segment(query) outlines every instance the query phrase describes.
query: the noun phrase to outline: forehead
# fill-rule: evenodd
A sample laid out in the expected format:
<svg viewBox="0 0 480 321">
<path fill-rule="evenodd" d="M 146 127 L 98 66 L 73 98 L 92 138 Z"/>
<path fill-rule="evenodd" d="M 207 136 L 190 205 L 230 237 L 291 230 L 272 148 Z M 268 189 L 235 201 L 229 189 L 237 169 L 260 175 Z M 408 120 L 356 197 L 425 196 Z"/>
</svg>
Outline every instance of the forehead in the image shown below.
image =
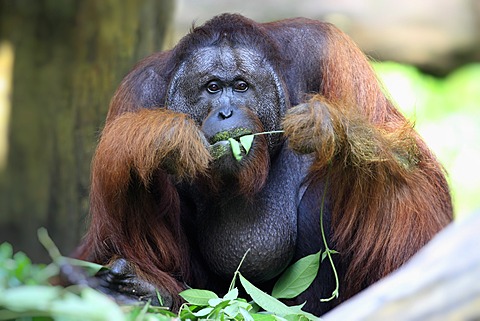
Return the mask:
<svg viewBox="0 0 480 321">
<path fill-rule="evenodd" d="M 195 51 L 186 62 L 185 67 L 195 72 L 197 77 L 205 77 L 214 75 L 220 77 L 230 77 L 235 74 L 244 74 L 257 73 L 264 66 L 265 60 L 264 56 L 257 51 L 245 47 L 233 48 L 226 45 L 202 48 Z"/>
</svg>

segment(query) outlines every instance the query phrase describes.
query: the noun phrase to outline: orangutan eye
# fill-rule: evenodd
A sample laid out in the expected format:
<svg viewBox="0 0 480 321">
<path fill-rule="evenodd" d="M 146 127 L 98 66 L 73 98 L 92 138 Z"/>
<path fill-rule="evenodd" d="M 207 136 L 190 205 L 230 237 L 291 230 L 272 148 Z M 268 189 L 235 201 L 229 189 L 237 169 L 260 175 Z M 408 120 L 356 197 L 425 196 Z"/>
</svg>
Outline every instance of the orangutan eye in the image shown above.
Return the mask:
<svg viewBox="0 0 480 321">
<path fill-rule="evenodd" d="M 218 93 L 221 89 L 220 85 L 215 81 L 212 81 L 208 83 L 206 88 L 208 93 L 213 94 Z"/>
<path fill-rule="evenodd" d="M 243 92 L 247 91 L 249 87 L 247 83 L 245 81 L 239 80 L 235 82 L 234 86 L 234 90 L 237 92 Z"/>
</svg>

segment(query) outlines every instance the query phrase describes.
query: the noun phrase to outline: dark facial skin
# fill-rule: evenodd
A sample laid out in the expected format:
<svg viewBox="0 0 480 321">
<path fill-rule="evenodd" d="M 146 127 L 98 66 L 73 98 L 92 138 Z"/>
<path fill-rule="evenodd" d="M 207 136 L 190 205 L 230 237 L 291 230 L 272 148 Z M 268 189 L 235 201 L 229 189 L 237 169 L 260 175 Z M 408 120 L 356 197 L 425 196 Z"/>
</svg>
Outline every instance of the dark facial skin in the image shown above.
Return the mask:
<svg viewBox="0 0 480 321">
<path fill-rule="evenodd" d="M 226 43 L 219 46 L 203 48 L 196 51 L 179 67 L 169 87 L 167 105 L 169 109 L 190 115 L 199 125 L 211 147 L 211 152 L 215 159 L 229 158 L 228 164 L 221 167 L 233 167 L 235 161 L 230 150 L 228 138 L 238 139 L 242 135 L 264 131 L 268 131 L 280 129 L 280 122 L 285 112 L 286 106 L 284 95 L 283 86 L 270 64 L 265 60 L 263 56 L 254 50 L 245 48 L 233 48 Z M 268 137 L 268 145 L 270 153 L 274 150 L 278 137 Z"/>
</svg>

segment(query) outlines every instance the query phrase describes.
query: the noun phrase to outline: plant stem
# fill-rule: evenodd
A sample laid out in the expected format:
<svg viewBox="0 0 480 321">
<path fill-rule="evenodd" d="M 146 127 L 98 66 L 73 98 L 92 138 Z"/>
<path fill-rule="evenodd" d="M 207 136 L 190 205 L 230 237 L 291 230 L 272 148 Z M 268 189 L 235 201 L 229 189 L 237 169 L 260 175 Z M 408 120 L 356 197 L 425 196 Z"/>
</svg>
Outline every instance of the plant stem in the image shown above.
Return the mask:
<svg viewBox="0 0 480 321">
<path fill-rule="evenodd" d="M 339 293 L 339 283 L 338 274 L 335 267 L 331 254 L 336 252 L 329 248 L 326 238 L 324 229 L 323 220 L 325 204 L 326 193 L 328 185 L 329 177 L 329 170 L 328 172 L 325 181 L 322 197 L 321 207 L 320 212 L 320 224 L 322 237 L 325 249 L 325 252 L 328 257 L 333 270 L 334 275 L 336 284 L 335 289 L 332 293 L 331 297 L 324 299 L 320 299 L 321 302 L 327 302 L 333 299 L 338 297 Z M 330 165 L 329 168 L 330 170 Z"/>
<path fill-rule="evenodd" d="M 273 131 L 269 131 L 257 133 L 251 134 L 254 136 L 260 135 L 273 134 L 284 133 L 284 130 L 275 130 Z"/>
<path fill-rule="evenodd" d="M 236 279 L 239 273 L 240 268 L 244 261 L 247 255 L 251 249 L 250 247 L 245 253 L 242 258 L 235 272 L 228 291 L 229 293 L 235 286 Z"/>
<path fill-rule="evenodd" d="M 50 237 L 46 229 L 44 228 L 39 228 L 37 232 L 37 235 L 40 242 L 48 252 L 52 260 L 53 261 L 58 264 L 60 263 L 59 261 L 63 258 L 58 248 Z"/>
</svg>

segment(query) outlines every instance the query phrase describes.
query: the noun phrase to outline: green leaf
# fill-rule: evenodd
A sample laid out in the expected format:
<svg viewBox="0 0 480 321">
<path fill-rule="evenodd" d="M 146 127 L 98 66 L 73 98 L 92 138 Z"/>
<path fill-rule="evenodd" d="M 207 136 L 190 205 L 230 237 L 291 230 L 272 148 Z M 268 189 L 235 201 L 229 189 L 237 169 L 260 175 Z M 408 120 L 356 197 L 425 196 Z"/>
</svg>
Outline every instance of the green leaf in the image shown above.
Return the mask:
<svg viewBox="0 0 480 321">
<path fill-rule="evenodd" d="M 213 310 L 213 308 L 212 307 L 208 307 L 206 308 L 199 310 L 201 311 L 195 312 L 192 314 L 196 316 L 199 317 L 203 317 L 209 315 Z"/>
<path fill-rule="evenodd" d="M 301 308 L 304 305 L 298 306 L 294 306 L 290 307 L 273 297 L 265 293 L 256 287 L 246 279 L 239 273 L 240 281 L 244 288 L 246 292 L 250 295 L 254 302 L 266 311 L 271 313 L 275 315 L 275 319 L 277 319 L 277 316 L 284 318 L 287 316 L 295 315 L 299 315 L 308 319 L 312 321 L 318 321 L 319 318 L 309 313 L 302 311 Z M 253 318 L 257 321 L 257 314 L 252 314 Z"/>
<path fill-rule="evenodd" d="M 274 315 L 270 314 L 262 313 L 255 313 L 251 315 L 254 321 L 275 321 L 277 320 Z"/>
<path fill-rule="evenodd" d="M 241 307 L 239 309 L 240 314 L 242 315 L 244 320 L 247 321 L 254 321 L 254 319 L 252 315 L 245 309 Z"/>
<path fill-rule="evenodd" d="M 7 242 L 5 242 L 0 245 L 0 262 L 2 262 L 8 259 L 12 258 L 13 253 L 13 249 L 11 244 Z"/>
<path fill-rule="evenodd" d="M 300 320 L 304 319 L 313 321 L 317 321 L 321 319 L 310 313 L 303 311 L 302 309 L 306 303 L 305 301 L 304 303 L 300 305 L 290 306 L 291 311 L 292 309 L 292 314 L 284 317 L 289 320 L 293 318 L 293 319 Z"/>
<path fill-rule="evenodd" d="M 214 308 L 216 311 L 220 311 L 221 310 L 230 304 L 231 301 L 229 300 L 221 300 L 221 302 L 220 302 L 214 306 Z M 211 302 L 212 300 L 208 301 Z M 214 300 L 216 299 L 212 299 Z"/>
<path fill-rule="evenodd" d="M 224 312 L 227 316 L 233 319 L 234 318 L 240 313 L 239 309 L 240 309 L 239 305 L 237 302 L 233 302 L 232 304 L 225 307 Z"/>
<path fill-rule="evenodd" d="M 276 298 L 283 298 L 287 299 L 296 297 L 308 288 L 314 280 L 318 273 L 320 260 L 321 251 L 315 254 L 309 255 L 299 260 L 288 268 L 281 276 L 276 283 L 272 291 L 272 296 Z"/>
<path fill-rule="evenodd" d="M 328 251 L 324 251 L 321 256 L 321 262 L 323 262 L 328 255 Z"/>
<path fill-rule="evenodd" d="M 46 266 L 42 266 L 38 264 L 31 265 L 32 270 L 31 275 L 32 279 L 28 280 L 22 280 L 27 285 L 35 285 L 50 284 L 48 280 L 49 280 L 53 277 L 57 276 L 60 272 L 59 266 L 55 263 L 51 263 Z"/>
<path fill-rule="evenodd" d="M 19 312 L 33 310 L 43 311 L 54 299 L 61 297 L 62 290 L 60 287 L 46 286 L 21 286 L 3 291 L 0 297 L 0 306 L 10 310 Z"/>
<path fill-rule="evenodd" d="M 233 138 L 229 138 L 228 140 L 230 144 L 230 145 L 233 155 L 237 161 L 241 161 L 242 157 L 243 158 L 241 154 L 240 144 L 234 139 Z"/>
<path fill-rule="evenodd" d="M 192 304 L 202 306 L 208 306 L 208 301 L 211 299 L 215 299 L 219 297 L 214 293 L 214 292 L 206 290 L 190 289 L 188 289 L 178 294 L 189 303 Z"/>
<path fill-rule="evenodd" d="M 219 298 L 215 298 L 208 300 L 208 305 L 212 307 L 216 307 L 217 306 L 223 302 L 226 302 L 223 299 Z"/>
<path fill-rule="evenodd" d="M 244 148 L 246 152 L 247 155 L 248 153 L 251 148 L 253 142 L 254 136 L 255 135 L 251 134 L 249 135 L 245 135 L 240 137 L 239 139 L 241 144 Z"/>
<path fill-rule="evenodd" d="M 68 264 L 79 267 L 86 271 L 89 276 L 92 276 L 99 272 L 99 271 L 103 269 L 108 269 L 102 265 L 82 260 L 67 257 L 61 256 L 58 260 L 60 264 Z"/>
<path fill-rule="evenodd" d="M 247 311 L 252 311 L 253 307 L 250 303 L 249 303 L 244 299 L 240 298 L 235 301 L 238 302 L 239 306 Z"/>
<path fill-rule="evenodd" d="M 184 304 L 180 310 L 179 312 L 179 316 L 181 320 L 186 320 L 190 319 L 191 320 L 195 320 L 195 316 L 193 314 L 196 308 L 196 306 L 189 306 Z"/>
<path fill-rule="evenodd" d="M 303 311 L 302 310 L 306 303 L 306 302 L 303 303 L 299 305 L 291 306 L 290 305 L 290 309 L 295 312 L 298 313 L 303 313 Z"/>
<path fill-rule="evenodd" d="M 89 288 L 82 289 L 80 296 L 68 291 L 61 287 L 45 286 L 21 286 L 3 291 L 0 297 L 0 306 L 7 310 L 18 314 L 18 316 L 25 314 L 32 316 L 47 316 L 57 320 L 64 319 L 75 320 L 79 319 L 86 320 L 125 320 L 124 315 L 118 305 L 104 294 Z"/>
<path fill-rule="evenodd" d="M 240 281 L 246 291 L 257 304 L 266 311 L 279 315 L 285 315 L 292 314 L 292 312 L 288 306 L 257 288 L 240 274 L 239 275 Z"/>
<path fill-rule="evenodd" d="M 309 319 L 305 316 L 301 314 L 294 314 L 286 316 L 285 315 L 285 319 L 288 321 L 308 321 Z"/>
<path fill-rule="evenodd" d="M 238 297 L 238 289 L 236 288 L 234 288 L 228 292 L 223 298 L 225 300 L 236 300 Z"/>
<path fill-rule="evenodd" d="M 55 319 L 57 320 L 62 316 L 70 317 L 72 319 L 77 316 L 81 316 L 83 320 L 91 320 L 95 318 L 97 320 L 125 320 L 125 317 L 121 309 L 117 304 L 104 294 L 90 288 L 83 288 L 79 296 L 72 293 L 63 293 L 63 296 L 51 302 L 50 308 Z"/>
<path fill-rule="evenodd" d="M 55 262 L 62 257 L 58 248 L 50 237 L 46 229 L 42 227 L 38 229 L 37 234 L 38 238 L 40 242 L 45 248 L 48 252 L 53 261 Z"/>
<path fill-rule="evenodd" d="M 157 299 L 158 299 L 160 306 L 164 306 L 164 302 L 162 297 L 160 293 L 156 288 L 155 290 Z"/>
</svg>

